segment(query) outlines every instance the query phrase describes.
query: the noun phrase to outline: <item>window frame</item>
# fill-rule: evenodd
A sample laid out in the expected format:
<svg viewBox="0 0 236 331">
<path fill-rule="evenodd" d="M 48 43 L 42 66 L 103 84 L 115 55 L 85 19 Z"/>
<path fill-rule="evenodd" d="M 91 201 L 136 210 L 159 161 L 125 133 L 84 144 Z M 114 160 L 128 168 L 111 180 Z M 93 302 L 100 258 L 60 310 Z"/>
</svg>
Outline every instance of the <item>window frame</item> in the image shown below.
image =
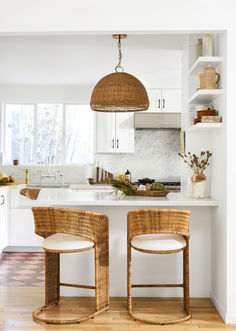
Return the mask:
<svg viewBox="0 0 236 331">
<path fill-rule="evenodd" d="M 23 166 L 43 166 L 47 165 L 46 163 L 40 164 L 36 164 L 37 148 L 37 127 L 38 121 L 37 123 L 38 105 L 41 104 L 58 104 L 62 105 L 62 153 L 61 162 L 57 164 L 53 164 L 53 166 L 74 166 L 78 165 L 81 166 L 88 165 L 92 164 L 74 163 L 66 163 L 65 147 L 66 137 L 66 107 L 71 105 L 78 106 L 90 106 L 86 103 L 66 102 L 41 101 L 37 102 L 12 102 L 3 102 L 2 105 L 2 144 L 2 149 L 3 155 L 2 166 L 8 166 L 13 164 L 6 163 L 6 105 L 32 105 L 34 108 L 34 152 L 33 156 L 34 158 L 34 162 L 29 164 L 24 163 L 19 165 Z M 94 125 L 93 131 L 94 129 L 94 134 L 93 141 L 94 149 L 93 156 L 95 152 L 95 122 L 96 118 L 94 113 Z"/>
</svg>

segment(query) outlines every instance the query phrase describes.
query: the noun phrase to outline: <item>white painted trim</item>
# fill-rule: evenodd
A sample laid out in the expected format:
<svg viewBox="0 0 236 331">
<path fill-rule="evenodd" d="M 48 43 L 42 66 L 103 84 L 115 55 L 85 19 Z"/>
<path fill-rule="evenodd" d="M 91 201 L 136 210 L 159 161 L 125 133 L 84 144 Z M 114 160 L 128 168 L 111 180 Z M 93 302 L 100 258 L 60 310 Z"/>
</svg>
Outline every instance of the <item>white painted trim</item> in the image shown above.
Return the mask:
<svg viewBox="0 0 236 331">
<path fill-rule="evenodd" d="M 224 322 L 224 323 L 228 323 L 227 320 L 227 314 L 225 310 L 227 309 L 224 309 L 216 298 L 214 294 L 210 291 L 210 297 L 216 309 L 220 315 Z M 236 315 L 235 317 L 235 322 L 236 320 Z"/>
<path fill-rule="evenodd" d="M 226 314 L 226 319 L 225 323 L 228 325 L 231 324 L 229 325 L 236 324 L 236 315 L 234 315 Z"/>
</svg>

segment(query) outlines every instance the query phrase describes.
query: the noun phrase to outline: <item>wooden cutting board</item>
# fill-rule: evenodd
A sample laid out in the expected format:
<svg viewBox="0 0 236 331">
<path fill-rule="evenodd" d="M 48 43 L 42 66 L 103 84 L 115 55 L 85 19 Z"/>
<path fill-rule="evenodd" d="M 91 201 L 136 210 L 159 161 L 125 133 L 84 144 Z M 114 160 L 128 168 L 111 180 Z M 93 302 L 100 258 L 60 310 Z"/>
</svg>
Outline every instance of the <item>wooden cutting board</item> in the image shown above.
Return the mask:
<svg viewBox="0 0 236 331">
<path fill-rule="evenodd" d="M 156 197 L 163 197 L 167 195 L 170 192 L 166 190 L 164 191 L 150 191 L 152 190 L 148 191 L 147 191 L 138 190 L 134 191 L 134 196 L 139 196 Z"/>
</svg>

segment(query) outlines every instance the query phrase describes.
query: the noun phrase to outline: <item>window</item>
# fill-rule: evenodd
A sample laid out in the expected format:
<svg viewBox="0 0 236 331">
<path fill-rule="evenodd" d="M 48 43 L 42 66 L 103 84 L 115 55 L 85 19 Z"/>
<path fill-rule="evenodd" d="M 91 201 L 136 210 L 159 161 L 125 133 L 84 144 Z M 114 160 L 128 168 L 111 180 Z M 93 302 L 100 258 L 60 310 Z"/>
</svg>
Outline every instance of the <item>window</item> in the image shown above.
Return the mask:
<svg viewBox="0 0 236 331">
<path fill-rule="evenodd" d="M 36 104 L 5 104 L 4 119 L 4 154 L 5 164 L 12 164 L 14 159 L 19 159 L 21 164 L 46 164 L 49 158 L 50 164 L 92 164 L 94 155 L 94 114 L 88 105 L 66 104 L 42 103 Z"/>
</svg>

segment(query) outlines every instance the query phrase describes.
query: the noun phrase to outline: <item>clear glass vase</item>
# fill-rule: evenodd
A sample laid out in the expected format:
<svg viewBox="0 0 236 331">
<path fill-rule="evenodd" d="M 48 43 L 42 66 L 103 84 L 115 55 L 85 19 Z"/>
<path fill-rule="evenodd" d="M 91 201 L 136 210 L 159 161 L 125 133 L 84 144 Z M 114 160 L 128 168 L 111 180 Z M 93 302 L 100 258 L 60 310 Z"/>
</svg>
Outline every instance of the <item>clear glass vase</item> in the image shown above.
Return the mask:
<svg viewBox="0 0 236 331">
<path fill-rule="evenodd" d="M 205 175 L 201 174 L 194 174 L 191 178 L 191 185 L 192 193 L 191 191 L 192 197 L 197 198 L 205 198 L 206 196 L 206 181 L 207 177 Z"/>
</svg>

